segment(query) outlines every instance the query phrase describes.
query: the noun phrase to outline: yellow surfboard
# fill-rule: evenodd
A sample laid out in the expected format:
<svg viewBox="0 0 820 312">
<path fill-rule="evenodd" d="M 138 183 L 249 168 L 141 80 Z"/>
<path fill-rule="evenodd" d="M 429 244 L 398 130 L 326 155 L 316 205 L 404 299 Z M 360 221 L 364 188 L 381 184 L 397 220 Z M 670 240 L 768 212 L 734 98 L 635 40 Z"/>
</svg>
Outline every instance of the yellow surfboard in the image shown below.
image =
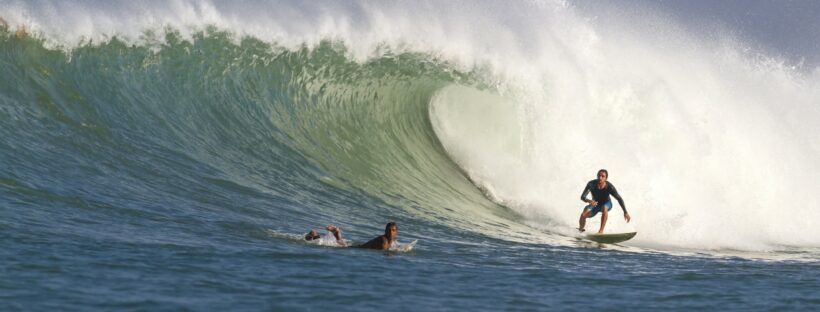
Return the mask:
<svg viewBox="0 0 820 312">
<path fill-rule="evenodd" d="M 601 234 L 590 234 L 586 235 L 586 238 L 592 241 L 600 243 L 611 244 L 615 244 L 621 242 L 626 241 L 634 237 L 638 232 L 629 232 L 627 233 L 623 233 Z"/>
</svg>

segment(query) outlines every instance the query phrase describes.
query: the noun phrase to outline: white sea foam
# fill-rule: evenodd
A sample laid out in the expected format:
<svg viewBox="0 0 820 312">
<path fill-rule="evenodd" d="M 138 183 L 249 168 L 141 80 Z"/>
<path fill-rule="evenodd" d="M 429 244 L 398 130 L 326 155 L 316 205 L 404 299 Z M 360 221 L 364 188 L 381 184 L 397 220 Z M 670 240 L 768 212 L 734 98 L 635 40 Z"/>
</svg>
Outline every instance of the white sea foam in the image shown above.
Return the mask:
<svg viewBox="0 0 820 312">
<path fill-rule="evenodd" d="M 702 40 L 677 28 L 661 26 L 651 30 L 631 28 L 626 22 L 616 28 L 590 30 L 589 40 L 572 42 L 558 48 L 575 52 L 532 60 L 537 76 L 519 83 L 522 88 L 503 99 L 475 95 L 475 91 L 453 88 L 441 91 L 432 107 L 437 133 L 457 161 L 495 197 L 523 214 L 535 225 L 575 227 L 583 203 L 578 199 L 584 185 L 601 168 L 607 168 L 630 209 L 634 223 L 625 224 L 617 207 L 608 227 L 610 231 L 639 231 L 634 243 L 645 246 L 708 249 L 772 250 L 788 246 L 820 246 L 820 229 L 814 225 L 820 213 L 809 192 L 820 185 L 814 176 L 820 169 L 818 125 L 820 101 L 817 76 L 800 73 L 776 59 L 751 55 L 735 40 Z M 514 114 L 499 115 L 491 106 L 510 107 Z M 477 113 L 463 114 L 463 106 L 472 106 Z M 475 132 L 473 125 L 486 125 L 493 128 Z M 597 217 L 588 227 L 597 230 Z"/>
</svg>

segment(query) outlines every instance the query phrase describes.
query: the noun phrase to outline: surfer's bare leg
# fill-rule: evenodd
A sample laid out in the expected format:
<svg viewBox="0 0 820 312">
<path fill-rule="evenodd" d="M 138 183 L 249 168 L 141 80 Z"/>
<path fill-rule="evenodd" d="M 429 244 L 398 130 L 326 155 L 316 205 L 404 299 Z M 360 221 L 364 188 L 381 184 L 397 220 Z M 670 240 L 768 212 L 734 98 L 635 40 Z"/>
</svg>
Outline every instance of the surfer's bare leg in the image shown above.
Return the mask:
<svg viewBox="0 0 820 312">
<path fill-rule="evenodd" d="M 604 229 L 608 218 L 608 210 L 606 206 L 605 205 L 601 211 L 602 213 L 600 229 L 599 228 L 598 234 L 602 234 L 604 233 Z"/>
<path fill-rule="evenodd" d="M 579 227 L 578 229 L 583 232 L 585 227 L 586 220 L 589 216 L 591 212 L 591 210 L 585 208 L 582 213 L 579 220 Z"/>
<path fill-rule="evenodd" d="M 343 245 L 344 245 L 344 240 L 343 242 L 342 236 L 341 229 L 337 227 L 332 224 L 326 225 L 326 229 L 333 234 L 338 244 Z"/>
</svg>

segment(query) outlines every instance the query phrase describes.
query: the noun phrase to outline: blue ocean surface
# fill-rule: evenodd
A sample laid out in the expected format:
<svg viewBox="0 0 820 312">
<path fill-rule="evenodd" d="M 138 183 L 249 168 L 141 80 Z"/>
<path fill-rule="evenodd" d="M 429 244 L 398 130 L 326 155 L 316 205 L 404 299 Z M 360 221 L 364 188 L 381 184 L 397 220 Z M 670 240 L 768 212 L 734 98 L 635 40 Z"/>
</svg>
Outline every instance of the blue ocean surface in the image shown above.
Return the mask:
<svg viewBox="0 0 820 312">
<path fill-rule="evenodd" d="M 820 208 L 806 204 L 820 171 L 820 82 L 813 29 L 786 26 L 812 24 L 816 3 L 720 2 L 665 3 L 533 2 L 241 2 L 197 1 L 121 3 L 0 1 L 0 306 L 0 311 L 87 310 L 341 311 L 536 310 L 820 310 Z M 618 244 L 597 244 L 577 232 L 583 187 L 602 166 L 608 169 L 633 218 L 627 223 L 618 205 L 611 210 L 605 232 L 639 232 L 634 239 Z M 382 234 L 387 221 L 399 224 L 396 248 L 384 251 L 338 246 L 323 227 L 335 223 L 350 244 L 363 243 Z M 803 32 L 787 35 L 761 31 L 744 17 Z M 317 242 L 301 239 L 312 228 L 325 237 Z M 587 234 L 600 228 L 600 215 L 587 221 Z M 693 17 L 699 9 L 714 9 L 710 15 Z"/>
</svg>

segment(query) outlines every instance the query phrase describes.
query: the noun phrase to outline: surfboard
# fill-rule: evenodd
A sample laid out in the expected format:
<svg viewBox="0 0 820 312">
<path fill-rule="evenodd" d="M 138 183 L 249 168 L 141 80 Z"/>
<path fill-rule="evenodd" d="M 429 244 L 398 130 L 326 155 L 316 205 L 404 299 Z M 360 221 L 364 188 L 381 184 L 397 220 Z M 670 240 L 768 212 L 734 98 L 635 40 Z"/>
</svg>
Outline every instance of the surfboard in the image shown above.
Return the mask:
<svg viewBox="0 0 820 312">
<path fill-rule="evenodd" d="M 407 252 L 412 250 L 415 246 L 418 241 L 419 240 L 414 240 L 409 243 L 399 244 L 398 244 L 389 249 L 392 250 L 403 252 Z"/>
<path fill-rule="evenodd" d="M 627 233 L 622 233 L 600 234 L 589 234 L 585 237 L 590 240 L 595 242 L 609 244 L 613 244 L 621 242 L 626 241 L 634 237 L 638 232 L 629 232 Z"/>
</svg>

